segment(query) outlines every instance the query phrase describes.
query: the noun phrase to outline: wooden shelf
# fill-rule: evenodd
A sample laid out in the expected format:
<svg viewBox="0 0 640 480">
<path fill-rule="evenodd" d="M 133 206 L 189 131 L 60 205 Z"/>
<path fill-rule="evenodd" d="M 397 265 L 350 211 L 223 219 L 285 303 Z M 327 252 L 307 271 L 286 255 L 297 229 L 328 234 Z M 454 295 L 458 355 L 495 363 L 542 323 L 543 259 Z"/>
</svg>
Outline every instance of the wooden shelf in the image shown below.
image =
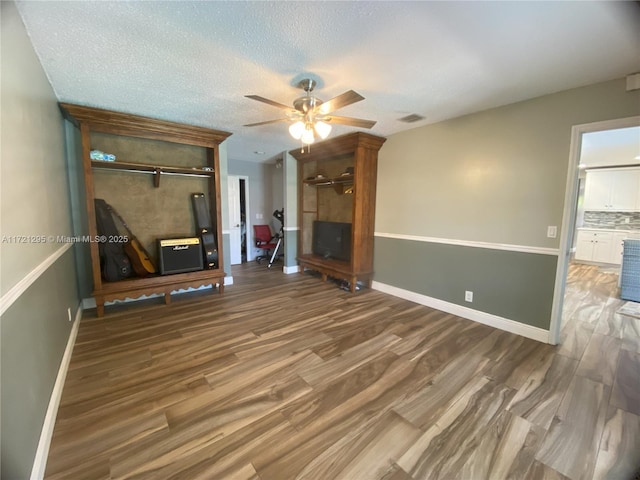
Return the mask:
<svg viewBox="0 0 640 480">
<path fill-rule="evenodd" d="M 353 173 L 348 175 L 342 175 L 338 177 L 328 178 L 321 178 L 307 179 L 302 181 L 306 185 L 318 187 L 333 187 L 338 194 L 344 194 L 347 190 L 346 186 L 353 185 L 354 179 Z M 348 193 L 352 193 L 353 189 Z"/>
<path fill-rule="evenodd" d="M 166 305 L 170 303 L 171 292 L 178 289 L 197 288 L 211 284 L 215 289 L 216 285 L 221 294 L 224 290 L 224 281 L 225 273 L 220 269 L 211 269 L 192 272 L 168 275 L 153 275 L 143 278 L 133 278 L 111 282 L 104 282 L 97 288 L 93 292 L 98 305 L 103 305 L 105 301 L 122 300 L 129 298 L 137 298 L 143 295 L 163 294 Z"/>
<path fill-rule="evenodd" d="M 307 254 L 305 255 L 300 255 L 297 259 L 302 269 L 308 269 L 320 272 L 323 281 L 326 281 L 328 277 L 343 279 L 350 283 L 350 290 L 352 293 L 356 291 L 358 280 L 361 280 L 365 285 L 369 286 L 374 272 L 370 270 L 355 270 L 349 262 L 342 261 L 334 259 L 329 259 L 313 254 Z"/>
<path fill-rule="evenodd" d="M 138 163 L 124 162 L 117 161 L 113 162 L 92 160 L 91 165 L 93 169 L 116 170 L 129 172 L 150 174 L 154 175 L 154 187 L 159 187 L 161 174 L 203 177 L 213 177 L 216 172 L 212 169 L 166 166 L 162 166 Z"/>
<path fill-rule="evenodd" d="M 95 208 L 94 174 L 98 170 L 112 170 L 153 175 L 153 185 L 158 188 L 161 175 L 176 175 L 206 178 L 210 212 L 219 261 L 223 258 L 221 205 L 219 144 L 232 134 L 226 132 L 89 107 L 61 103 L 60 107 L 64 116 L 79 128 L 82 145 L 82 152 L 78 159 L 83 166 L 88 233 L 92 238 L 98 234 Z M 134 277 L 119 281 L 106 282 L 101 275 L 100 254 L 97 243 L 92 242 L 89 246 L 90 251 L 93 288 L 98 318 L 105 315 L 105 302 L 139 297 L 143 295 L 162 294 L 166 303 L 170 303 L 171 291 L 213 284 L 219 293 L 223 293 L 225 273 L 221 268 L 168 275 L 152 275 L 145 277 Z M 186 145 L 190 147 L 201 147 L 207 163 L 201 167 L 169 166 L 118 161 L 110 162 L 90 159 L 93 134 L 103 134 L 149 140 L 170 144 Z M 120 158 L 134 158 L 131 153 Z M 153 192 L 149 186 L 148 193 Z"/>
<path fill-rule="evenodd" d="M 355 292 L 360 281 L 364 286 L 370 287 L 373 275 L 373 251 L 378 151 L 386 139 L 359 132 L 333 138 L 316 144 L 311 151 L 301 152 L 297 149 L 288 152 L 298 160 L 298 215 L 298 263 L 304 269 L 315 270 L 321 273 L 323 279 L 330 277 L 342 279 L 350 283 L 351 292 Z M 320 220 L 351 223 L 350 261 L 341 261 L 313 254 L 313 221 Z M 319 173 L 327 174 L 326 178 L 309 177 Z M 336 190 L 336 195 L 325 187 L 331 187 Z M 354 172 L 347 174 L 340 174 L 339 172 Z"/>
<path fill-rule="evenodd" d="M 302 182 L 305 184 L 315 186 L 330 186 L 334 185 L 339 184 L 353 183 L 354 177 L 353 173 L 348 175 L 343 175 L 338 177 L 330 178 L 323 178 L 307 179 Z"/>
</svg>

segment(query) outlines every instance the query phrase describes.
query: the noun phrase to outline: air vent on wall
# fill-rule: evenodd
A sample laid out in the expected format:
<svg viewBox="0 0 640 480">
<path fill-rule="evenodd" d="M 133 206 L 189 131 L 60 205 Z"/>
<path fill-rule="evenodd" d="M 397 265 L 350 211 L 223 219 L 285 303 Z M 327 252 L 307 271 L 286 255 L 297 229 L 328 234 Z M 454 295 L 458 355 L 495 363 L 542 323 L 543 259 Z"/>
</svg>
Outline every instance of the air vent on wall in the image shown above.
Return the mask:
<svg viewBox="0 0 640 480">
<path fill-rule="evenodd" d="M 411 114 L 406 116 L 399 119 L 399 121 L 401 121 L 407 123 L 413 123 L 424 119 L 426 118 L 422 116 L 417 114 Z"/>
</svg>

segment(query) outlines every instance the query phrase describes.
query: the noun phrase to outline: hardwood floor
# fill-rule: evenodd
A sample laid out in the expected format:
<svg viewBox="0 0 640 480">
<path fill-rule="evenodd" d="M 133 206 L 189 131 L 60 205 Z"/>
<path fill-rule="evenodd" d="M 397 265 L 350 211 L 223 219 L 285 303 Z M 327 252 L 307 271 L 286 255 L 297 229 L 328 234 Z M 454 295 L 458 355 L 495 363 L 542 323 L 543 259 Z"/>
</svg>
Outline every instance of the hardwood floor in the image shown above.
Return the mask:
<svg viewBox="0 0 640 480">
<path fill-rule="evenodd" d="M 178 297 L 168 307 L 155 300 L 119 308 L 110 307 L 102 319 L 89 312 L 82 320 L 60 404 L 46 470 L 47 479 L 223 479 L 284 480 L 291 479 L 404 480 L 433 479 L 631 479 L 640 467 L 640 320 L 614 313 L 624 303 L 616 299 L 616 277 L 590 267 L 572 266 L 568 283 L 562 347 L 546 345 L 371 290 L 351 294 L 308 274 L 285 275 L 262 265 L 249 264 L 233 268 L 234 283 L 223 295 L 199 294 Z"/>
</svg>

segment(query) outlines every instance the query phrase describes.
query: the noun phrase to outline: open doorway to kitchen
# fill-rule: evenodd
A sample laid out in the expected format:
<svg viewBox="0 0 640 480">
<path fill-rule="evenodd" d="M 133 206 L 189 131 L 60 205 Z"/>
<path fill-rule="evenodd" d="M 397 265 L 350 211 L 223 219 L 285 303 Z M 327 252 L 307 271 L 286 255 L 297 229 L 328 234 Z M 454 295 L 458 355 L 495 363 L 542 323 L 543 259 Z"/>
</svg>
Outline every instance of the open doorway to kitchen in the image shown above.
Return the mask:
<svg viewBox="0 0 640 480">
<path fill-rule="evenodd" d="M 571 358 L 580 359 L 593 336 L 602 344 L 615 338 L 622 341 L 626 328 L 630 337 L 638 336 L 640 320 L 619 313 L 626 303 L 620 296 L 619 282 L 623 240 L 640 234 L 640 116 L 623 119 L 573 126 L 564 210 L 551 328 L 551 343 L 560 343 L 562 352 Z"/>
</svg>

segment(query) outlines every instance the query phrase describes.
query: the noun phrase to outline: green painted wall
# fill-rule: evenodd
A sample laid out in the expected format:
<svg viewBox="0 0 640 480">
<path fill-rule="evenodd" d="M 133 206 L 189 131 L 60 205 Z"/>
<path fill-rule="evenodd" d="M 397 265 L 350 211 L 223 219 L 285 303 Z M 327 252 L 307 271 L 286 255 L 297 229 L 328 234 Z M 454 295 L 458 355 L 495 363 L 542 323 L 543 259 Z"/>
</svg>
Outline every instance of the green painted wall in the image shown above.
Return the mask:
<svg viewBox="0 0 640 480">
<path fill-rule="evenodd" d="M 2 220 L 2 235 L 8 236 L 21 235 L 65 235 L 71 231 L 70 207 L 66 168 L 63 121 L 55 96 L 29 40 L 14 2 L 0 2 L 2 6 L 2 38 L 1 63 L 2 67 L 1 100 L 2 127 L 1 134 L 2 156 L 1 171 L 2 183 L 0 209 L 0 216 Z M 61 247 L 58 243 L 50 242 L 25 244 L 2 242 L 0 248 L 2 259 L 0 266 L 0 294 L 4 294 L 44 260 Z"/>
<path fill-rule="evenodd" d="M 274 228 L 276 224 L 279 226 L 277 220 L 272 217 L 272 176 L 271 171 L 274 167 L 273 165 L 251 162 L 235 160 L 228 160 L 228 175 L 248 176 L 249 206 L 249 211 L 246 212 L 252 240 L 248 246 L 248 260 L 251 261 L 258 255 L 262 255 L 262 250 L 255 248 L 255 243 L 253 239 L 253 225 L 264 224 L 268 224 L 275 233 Z M 258 218 L 259 214 L 263 218 Z"/>
<path fill-rule="evenodd" d="M 226 276 L 232 276 L 230 254 L 230 234 L 224 232 L 222 236 L 223 250 L 222 265 Z"/>
<path fill-rule="evenodd" d="M 75 263 L 73 249 L 69 249 L 29 287 L 1 317 L 1 334 L 0 348 L 2 457 L 1 462 L 1 479 L 27 479 L 30 475 L 45 416 L 72 324 L 67 319 L 67 308 L 71 305 L 74 318 L 79 304 L 74 275 Z"/>
<path fill-rule="evenodd" d="M 285 231 L 285 243 L 284 262 L 284 266 L 289 268 L 293 267 L 297 265 L 297 239 L 298 231 L 297 230 L 293 231 Z"/>
<path fill-rule="evenodd" d="M 379 282 L 452 303 L 545 329 L 549 329 L 553 283 L 547 280 L 555 275 L 557 260 L 556 256 L 498 250 L 376 237 L 375 242 L 375 280 Z M 464 301 L 465 290 L 472 291 L 474 296 L 472 304 Z"/>
<path fill-rule="evenodd" d="M 571 127 L 575 125 L 640 115 L 640 91 L 626 92 L 624 78 L 557 93 L 418 128 L 390 136 L 380 151 L 377 191 L 376 232 L 559 249 L 559 238 L 546 238 L 547 225 L 561 226 L 569 157 Z M 555 281 L 556 256 L 516 253 L 480 248 L 450 246 L 377 237 L 375 247 L 374 280 L 532 325 L 548 329 Z M 474 290 L 474 304 L 459 303 L 466 290 Z"/>
<path fill-rule="evenodd" d="M 70 199 L 73 230 L 74 236 L 82 236 L 87 234 L 89 230 L 88 223 L 88 216 L 86 210 L 86 199 L 83 167 L 81 162 L 82 154 L 82 147 L 80 130 L 66 119 L 64 123 L 65 131 L 65 140 Z M 93 282 L 90 249 L 90 243 L 77 243 L 73 248 L 75 255 L 77 278 L 77 287 L 80 299 L 91 298 L 93 289 Z"/>
<path fill-rule="evenodd" d="M 1 174 L 1 228 L 3 236 L 26 235 L 45 236 L 72 235 L 71 205 L 66 162 L 64 124 L 54 93 L 32 47 L 14 2 L 0 2 L 1 33 L 1 137 L 2 151 Z M 79 303 L 75 271 L 74 250 L 72 246 L 43 272 L 8 308 L 0 319 L 1 338 L 0 342 L 1 474 L 2 479 L 18 479 L 29 478 L 49 401 L 72 325 L 67 316 L 67 308 L 75 316 Z M 48 240 L 44 243 L 0 243 L 1 293 L 4 301 L 7 293 L 65 245 Z"/>
<path fill-rule="evenodd" d="M 297 262 L 296 258 L 298 253 L 297 245 L 298 227 L 298 161 L 286 151 L 282 155 L 284 175 L 283 179 L 285 216 L 285 246 L 284 267 L 291 268 L 297 266 Z"/>
<path fill-rule="evenodd" d="M 222 142 L 219 147 L 220 180 L 221 200 L 221 206 L 220 204 L 222 226 L 217 228 L 222 228 L 223 237 L 222 241 L 223 245 L 223 251 L 221 267 L 227 276 L 231 276 L 231 269 L 229 244 L 229 213 L 228 190 L 228 165 L 227 146 L 226 142 Z"/>
</svg>

